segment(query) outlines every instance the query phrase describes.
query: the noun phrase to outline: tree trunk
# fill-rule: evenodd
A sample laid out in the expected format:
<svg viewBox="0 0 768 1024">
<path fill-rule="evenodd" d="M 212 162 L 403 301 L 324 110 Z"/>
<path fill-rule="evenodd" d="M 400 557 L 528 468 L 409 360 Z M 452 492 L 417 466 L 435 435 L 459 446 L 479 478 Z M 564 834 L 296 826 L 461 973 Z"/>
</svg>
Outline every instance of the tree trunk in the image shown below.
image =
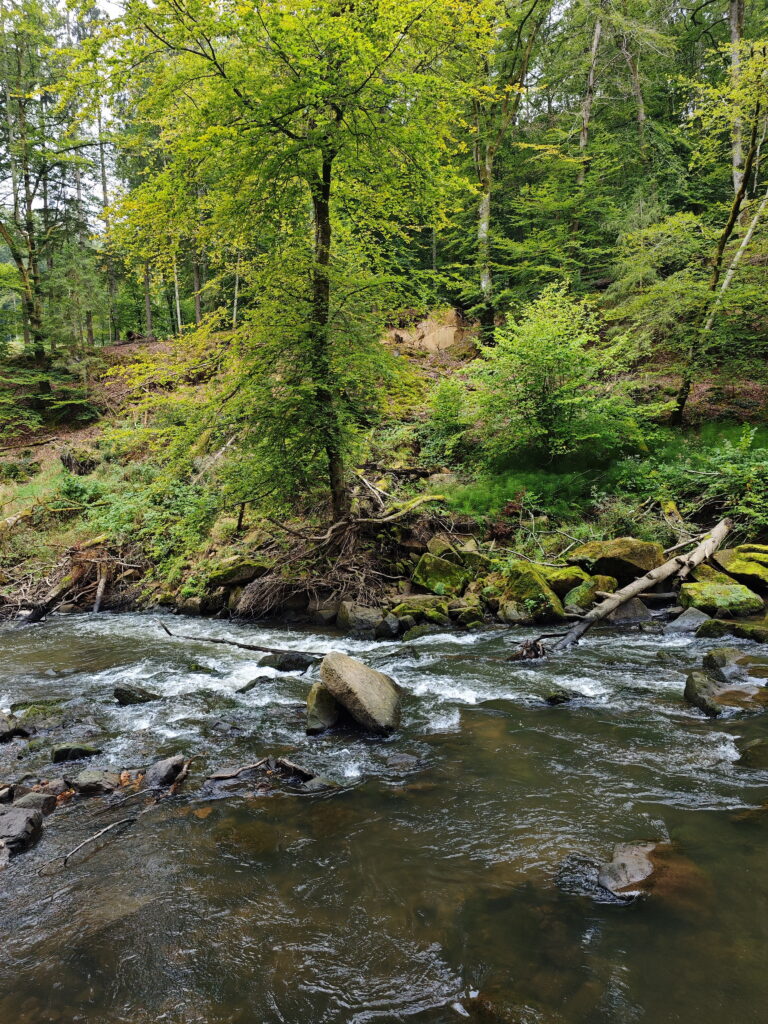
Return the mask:
<svg viewBox="0 0 768 1024">
<path fill-rule="evenodd" d="M 724 519 L 709 533 L 689 555 L 678 555 L 611 595 L 594 607 L 566 634 L 559 639 L 553 648 L 553 652 L 559 652 L 573 646 L 595 623 L 604 619 L 612 612 L 632 598 L 638 596 L 656 584 L 675 575 L 685 578 L 690 570 L 708 558 L 718 549 L 733 526 L 731 519 Z"/>
<path fill-rule="evenodd" d="M 586 152 L 588 144 L 591 115 L 595 92 L 597 59 L 602 31 L 602 23 L 599 17 L 595 23 L 590 52 L 590 62 L 585 93 L 581 108 L 581 122 L 579 140 L 579 148 L 581 160 L 576 183 L 580 186 L 584 184 L 586 172 Z"/>
<path fill-rule="evenodd" d="M 631 52 L 626 35 L 620 35 L 619 40 L 619 46 L 629 69 L 632 93 L 636 104 L 636 115 L 638 126 L 641 158 L 645 161 L 646 157 L 646 142 L 645 127 L 647 118 L 646 114 L 638 63 L 636 59 Z"/>
<path fill-rule="evenodd" d="M 149 264 L 145 262 L 144 273 L 144 297 L 145 319 L 145 334 L 147 339 L 152 341 L 153 335 L 153 326 L 151 296 L 151 284 Z"/>
<path fill-rule="evenodd" d="M 349 510 L 349 496 L 345 484 L 345 473 L 341 442 L 341 433 L 332 381 L 329 355 L 330 283 L 330 266 L 332 235 L 330 212 L 333 154 L 323 153 L 320 175 L 311 184 L 314 221 L 314 257 L 312 273 L 312 320 L 310 330 L 317 411 L 328 467 L 328 477 L 335 520 L 343 518 Z"/>
<path fill-rule="evenodd" d="M 177 331 L 180 336 L 182 327 L 181 316 L 180 300 L 179 283 L 176 262 L 174 259 L 173 268 L 174 297 Z"/>
<path fill-rule="evenodd" d="M 478 222 L 477 235 L 480 281 L 480 290 L 483 307 L 481 316 L 486 342 L 492 341 L 492 331 L 494 319 L 493 298 L 493 283 L 490 246 L 491 200 L 494 164 L 494 154 L 491 145 L 486 143 L 479 166 L 480 196 L 478 207 Z"/>
<path fill-rule="evenodd" d="M 729 0 L 729 9 L 728 16 L 731 46 L 731 72 L 732 84 L 736 84 L 740 71 L 740 46 L 743 36 L 744 8 L 744 0 Z M 739 192 L 744 176 L 744 155 L 742 137 L 742 125 L 740 119 L 736 119 L 733 126 L 733 130 L 731 150 L 732 176 L 733 188 L 735 195 Z"/>
<path fill-rule="evenodd" d="M 201 287 L 200 264 L 196 254 L 194 254 L 192 262 L 194 301 L 194 313 L 196 326 L 200 325 L 202 319 L 201 304 Z"/>
<path fill-rule="evenodd" d="M 236 264 L 234 287 L 232 322 L 233 331 L 237 326 L 239 290 L 240 278 L 240 257 L 238 253 Z"/>
</svg>

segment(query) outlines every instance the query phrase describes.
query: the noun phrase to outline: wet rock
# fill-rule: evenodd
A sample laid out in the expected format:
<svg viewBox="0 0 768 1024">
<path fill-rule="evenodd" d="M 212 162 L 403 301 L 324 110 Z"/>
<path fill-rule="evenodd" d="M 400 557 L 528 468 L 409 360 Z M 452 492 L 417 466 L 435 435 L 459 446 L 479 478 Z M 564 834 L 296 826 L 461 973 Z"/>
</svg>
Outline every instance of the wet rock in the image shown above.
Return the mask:
<svg viewBox="0 0 768 1024">
<path fill-rule="evenodd" d="M 283 672 L 303 672 L 319 661 L 318 657 L 298 651 L 281 651 L 283 652 L 269 654 L 259 660 L 259 666 L 271 667 Z"/>
<path fill-rule="evenodd" d="M 208 577 L 208 589 L 246 584 L 270 572 L 273 566 L 269 560 L 255 560 L 241 555 L 234 555 L 222 559 Z"/>
<path fill-rule="evenodd" d="M 43 817 L 41 811 L 33 808 L 21 808 L 17 806 L 1 806 L 0 811 L 0 846 L 5 846 L 12 855 L 22 851 L 30 846 L 41 837 Z"/>
<path fill-rule="evenodd" d="M 392 769 L 398 771 L 409 771 L 417 769 L 421 766 L 421 761 L 417 756 L 406 753 L 396 753 L 387 758 L 387 766 Z"/>
<path fill-rule="evenodd" d="M 699 708 L 709 717 L 718 717 L 724 709 L 714 699 L 722 689 L 721 685 L 707 673 L 702 670 L 693 670 L 687 675 L 684 693 L 684 697 L 687 702 Z"/>
<path fill-rule="evenodd" d="M 690 607 L 684 611 L 675 619 L 666 625 L 665 632 L 670 633 L 694 633 L 704 623 L 711 621 L 710 616 L 696 608 Z"/>
<path fill-rule="evenodd" d="M 301 784 L 301 789 L 305 792 L 309 793 L 326 791 L 337 788 L 337 784 L 324 776 L 316 775 Z"/>
<path fill-rule="evenodd" d="M 270 676 L 258 676 L 248 682 L 241 687 L 238 688 L 235 692 L 240 694 L 244 694 L 249 692 L 253 689 L 265 684 L 270 684 L 274 682 L 274 678 Z"/>
<path fill-rule="evenodd" d="M 144 788 L 159 786 L 171 786 L 184 767 L 185 758 L 181 753 L 154 763 L 148 768 L 142 782 Z"/>
<path fill-rule="evenodd" d="M 109 794 L 120 786 L 120 778 L 118 774 L 112 772 L 99 770 L 84 770 L 74 777 L 66 780 L 69 786 L 81 795 L 88 796 Z"/>
<path fill-rule="evenodd" d="M 38 791 L 28 793 L 14 801 L 13 806 L 18 808 L 38 810 L 45 816 L 50 815 L 56 808 L 56 797 L 52 794 Z"/>
<path fill-rule="evenodd" d="M 7 743 L 16 738 L 28 738 L 31 734 L 31 730 L 25 727 L 14 718 L 0 714 L 0 743 Z"/>
<path fill-rule="evenodd" d="M 741 584 L 687 583 L 680 587 L 680 603 L 685 608 L 693 607 L 712 615 L 725 618 L 738 618 L 754 615 L 764 610 L 764 604 L 760 597 Z"/>
<path fill-rule="evenodd" d="M 177 606 L 178 611 L 185 615 L 194 616 L 198 616 L 202 614 L 202 598 L 199 596 L 191 596 L 189 597 L 182 597 L 178 599 Z"/>
<path fill-rule="evenodd" d="M 91 757 L 101 753 L 101 749 L 87 744 L 77 744 L 71 743 L 57 746 L 53 749 L 52 756 L 53 763 L 60 763 L 73 760 L 78 760 Z"/>
<path fill-rule="evenodd" d="M 310 620 L 317 624 L 330 626 L 336 621 L 339 609 L 339 601 L 317 600 L 314 599 L 309 602 L 307 610 Z"/>
<path fill-rule="evenodd" d="M 458 615 L 457 622 L 466 628 L 470 629 L 477 628 L 485 624 L 484 617 L 482 611 L 479 607 L 472 607 L 464 610 Z"/>
<path fill-rule="evenodd" d="M 317 681 L 311 688 L 307 698 L 307 711 L 306 734 L 311 735 L 317 735 L 335 726 L 338 722 L 342 711 L 341 707 L 325 686 Z"/>
<path fill-rule="evenodd" d="M 768 689 L 765 684 L 768 673 L 768 659 L 750 656 L 734 648 L 719 648 L 710 652 L 704 657 L 702 670 L 690 671 L 686 681 L 684 698 L 711 717 L 719 716 L 725 707 L 733 707 L 748 710 L 764 710 L 768 703 Z"/>
<path fill-rule="evenodd" d="M 160 695 L 154 693 L 136 685 L 126 684 L 115 687 L 113 691 L 114 696 L 119 706 L 126 706 L 137 705 L 147 703 L 161 699 Z"/>
<path fill-rule="evenodd" d="M 650 611 L 640 598 L 635 597 L 630 599 L 615 609 L 606 617 L 605 621 L 612 623 L 632 623 L 649 621 L 652 617 Z"/>
<path fill-rule="evenodd" d="M 566 593 L 563 603 L 568 608 L 572 608 L 577 611 L 587 610 L 599 600 L 597 592 L 614 592 L 618 586 L 615 577 L 602 575 L 588 576 L 584 575 L 584 579 L 577 585 Z"/>
<path fill-rule="evenodd" d="M 563 688 L 555 688 L 544 697 L 544 701 L 551 706 L 561 705 L 569 702 L 579 695 Z"/>
<path fill-rule="evenodd" d="M 391 639 L 398 636 L 401 627 L 399 618 L 392 613 L 387 613 L 374 630 L 374 635 L 376 639 Z"/>
<path fill-rule="evenodd" d="M 696 631 L 696 636 L 706 638 L 720 638 L 724 636 L 733 636 L 737 638 L 749 640 L 759 643 L 768 643 L 768 622 L 763 623 L 738 622 L 716 619 L 710 619 L 700 625 Z"/>
<path fill-rule="evenodd" d="M 13 801 L 14 793 L 14 789 L 12 785 L 6 784 L 0 784 L 0 805 L 4 804 L 8 804 Z"/>
<path fill-rule="evenodd" d="M 372 637 L 384 618 L 384 612 L 379 608 L 364 606 L 351 601 L 342 601 L 339 607 L 336 624 L 343 631 L 357 635 Z"/>
<path fill-rule="evenodd" d="M 408 629 L 403 635 L 403 641 L 408 642 L 415 640 L 427 635 L 433 635 L 441 631 L 441 627 L 430 624 L 416 625 Z"/>
<path fill-rule="evenodd" d="M 609 541 L 588 543 L 573 550 L 567 558 L 569 564 L 578 565 L 594 575 L 605 575 L 615 577 L 620 584 L 625 584 L 638 577 L 663 564 L 664 556 L 661 545 L 643 541 L 628 536 Z"/>
<path fill-rule="evenodd" d="M 40 788 L 44 792 L 57 796 L 65 792 L 70 788 L 67 782 L 63 779 L 56 779 L 48 781 Z"/>
<path fill-rule="evenodd" d="M 747 666 L 744 653 L 736 648 L 730 647 L 714 648 L 703 656 L 703 667 L 706 672 L 722 683 L 727 683 L 744 676 L 747 671 Z"/>
<path fill-rule="evenodd" d="M 751 769 L 762 770 L 768 770 L 768 740 L 762 738 L 758 738 L 738 745 L 740 756 L 738 764 Z"/>
<path fill-rule="evenodd" d="M 522 562 L 510 563 L 507 571 L 504 591 L 499 598 L 499 618 L 511 624 L 528 624 L 558 622 L 563 620 L 565 616 L 561 601 L 547 583 L 544 577 L 534 565 Z"/>
<path fill-rule="evenodd" d="M 614 895 L 625 900 L 632 900 L 649 891 L 655 870 L 652 855 L 659 844 L 653 843 L 628 843 L 615 845 L 611 862 L 599 866 L 598 881 L 600 885 Z"/>
<path fill-rule="evenodd" d="M 324 657 L 320 669 L 321 679 L 330 693 L 349 713 L 358 724 L 369 731 L 379 734 L 392 733 L 399 723 L 400 709 L 400 688 L 391 678 L 340 652 L 331 652 Z"/>
<path fill-rule="evenodd" d="M 420 559 L 413 573 L 412 581 L 437 595 L 461 594 L 470 580 L 470 575 L 464 567 L 432 554 L 426 553 Z"/>
</svg>

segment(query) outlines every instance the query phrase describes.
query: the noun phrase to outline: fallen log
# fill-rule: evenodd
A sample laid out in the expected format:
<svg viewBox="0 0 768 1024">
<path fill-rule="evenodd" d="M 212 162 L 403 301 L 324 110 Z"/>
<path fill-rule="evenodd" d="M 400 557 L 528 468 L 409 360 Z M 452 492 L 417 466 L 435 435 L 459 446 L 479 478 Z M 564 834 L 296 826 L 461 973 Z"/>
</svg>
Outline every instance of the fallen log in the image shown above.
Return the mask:
<svg viewBox="0 0 768 1024">
<path fill-rule="evenodd" d="M 38 622 L 50 612 L 82 578 L 86 573 L 88 566 L 80 564 L 73 567 L 72 572 L 67 575 L 47 593 L 43 601 L 33 606 L 29 616 L 25 619 L 25 624 L 32 624 Z"/>
<path fill-rule="evenodd" d="M 687 555 L 678 555 L 652 570 L 645 575 L 605 598 L 602 602 L 594 607 L 553 646 L 552 652 L 556 653 L 567 649 L 577 643 L 582 636 L 597 622 L 605 618 L 627 601 L 642 594 L 657 583 L 675 576 L 684 579 L 691 570 L 710 557 L 720 546 L 733 527 L 732 521 L 726 518 L 717 524 L 712 531 L 703 538 L 692 552 Z"/>
<path fill-rule="evenodd" d="M 300 654 L 319 659 L 325 656 L 321 653 L 317 652 L 288 650 L 256 645 L 242 643 L 222 638 L 216 638 L 197 636 L 186 634 L 175 634 L 162 622 L 157 623 L 165 632 L 170 637 L 217 644 L 222 644 L 242 649 L 256 651 L 263 653 L 276 654 Z"/>
</svg>

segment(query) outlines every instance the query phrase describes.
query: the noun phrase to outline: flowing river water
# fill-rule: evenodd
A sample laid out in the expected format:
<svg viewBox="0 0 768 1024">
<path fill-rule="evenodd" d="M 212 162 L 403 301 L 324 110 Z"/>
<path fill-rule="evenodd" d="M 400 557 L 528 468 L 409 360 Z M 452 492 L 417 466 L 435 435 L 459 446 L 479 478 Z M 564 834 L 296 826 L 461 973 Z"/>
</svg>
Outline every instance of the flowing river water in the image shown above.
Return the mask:
<svg viewBox="0 0 768 1024">
<path fill-rule="evenodd" d="M 366 1024 L 370 1022 L 449 1024 L 463 1019 L 521 1024 L 747 1024 L 767 1019 L 768 870 L 766 864 L 768 774 L 739 766 L 736 740 L 765 735 L 765 719 L 737 712 L 711 722 L 681 701 L 685 674 L 714 643 L 673 634 L 596 632 L 566 656 L 540 663 L 503 662 L 527 631 L 507 629 L 427 636 L 410 643 L 361 641 L 303 630 L 166 617 L 172 630 L 302 650 L 343 650 L 394 676 L 404 688 L 403 728 L 385 741 L 342 732 L 307 738 L 302 707 L 311 679 L 258 667 L 258 653 L 165 636 L 153 616 L 57 616 L 33 628 L 1 627 L 0 710 L 19 700 L 62 698 L 74 735 L 90 735 L 103 751 L 86 766 L 133 770 L 174 752 L 199 755 L 181 792 L 156 804 L 54 870 L 50 863 L 126 812 L 101 797 L 69 801 L 46 820 L 42 841 L 0 873 L 0 1024 Z M 629 906 L 599 903 L 578 887 L 580 862 L 610 858 L 614 844 L 636 840 L 673 842 L 677 858 L 665 886 Z M 313 794 L 247 783 L 227 795 L 204 786 L 204 777 L 217 769 L 248 764 L 267 754 L 286 756 L 340 784 L 335 790 Z M 0 747 L 0 781 L 60 777 L 69 766 L 50 766 L 50 746 L 18 740 Z M 141 706 L 117 707 L 111 691 L 125 682 L 140 683 L 165 699 Z M 542 699 L 556 685 L 577 692 L 577 700 L 553 708 Z M 236 690 L 256 676 L 272 676 L 243 695 Z"/>
</svg>

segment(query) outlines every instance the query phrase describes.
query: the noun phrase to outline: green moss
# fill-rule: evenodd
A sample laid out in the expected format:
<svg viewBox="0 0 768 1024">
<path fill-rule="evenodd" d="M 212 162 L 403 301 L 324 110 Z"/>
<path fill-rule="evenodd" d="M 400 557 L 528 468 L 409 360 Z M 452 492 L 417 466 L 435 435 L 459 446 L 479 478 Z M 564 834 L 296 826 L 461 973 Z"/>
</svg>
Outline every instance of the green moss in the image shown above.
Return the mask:
<svg viewBox="0 0 768 1024">
<path fill-rule="evenodd" d="M 591 542 L 576 548 L 568 557 L 569 563 L 581 566 L 593 574 L 613 576 L 622 583 L 642 575 L 662 564 L 664 560 L 663 550 L 660 544 L 638 540 L 632 537 L 623 537 L 610 541 Z"/>
<path fill-rule="evenodd" d="M 701 624 L 696 631 L 696 636 L 703 638 L 720 638 L 724 636 L 732 636 L 760 643 L 768 643 L 768 624 L 726 621 L 718 619 L 712 619 Z"/>
<path fill-rule="evenodd" d="M 721 617 L 744 617 L 756 614 L 764 610 L 763 600 L 742 584 L 698 583 L 689 583 L 682 586 L 680 592 L 680 603 L 685 608 L 694 607 L 709 614 Z"/>
<path fill-rule="evenodd" d="M 499 615 L 502 620 L 514 624 L 530 624 L 544 622 L 561 621 L 564 617 L 564 610 L 560 600 L 533 563 L 511 563 L 507 570 L 506 588 L 499 598 Z"/>
<path fill-rule="evenodd" d="M 461 594 L 469 581 L 470 575 L 467 570 L 442 558 L 427 553 L 421 557 L 413 573 L 413 582 L 439 595 L 450 594 Z"/>
<path fill-rule="evenodd" d="M 716 562 L 731 576 L 741 583 L 762 593 L 768 593 L 768 555 L 760 552 L 746 551 L 742 548 L 722 550 L 715 555 Z M 749 545 L 745 547 L 754 549 L 758 545 Z"/>
<path fill-rule="evenodd" d="M 587 578 L 580 584 L 567 593 L 563 602 L 566 607 L 573 606 L 582 609 L 589 609 L 598 599 L 597 592 L 614 592 L 617 587 L 617 580 L 612 576 L 595 575 Z"/>
<path fill-rule="evenodd" d="M 588 574 L 580 567 L 576 565 L 554 568 L 539 566 L 537 568 L 555 594 L 562 598 L 571 591 L 590 578 Z"/>
</svg>

